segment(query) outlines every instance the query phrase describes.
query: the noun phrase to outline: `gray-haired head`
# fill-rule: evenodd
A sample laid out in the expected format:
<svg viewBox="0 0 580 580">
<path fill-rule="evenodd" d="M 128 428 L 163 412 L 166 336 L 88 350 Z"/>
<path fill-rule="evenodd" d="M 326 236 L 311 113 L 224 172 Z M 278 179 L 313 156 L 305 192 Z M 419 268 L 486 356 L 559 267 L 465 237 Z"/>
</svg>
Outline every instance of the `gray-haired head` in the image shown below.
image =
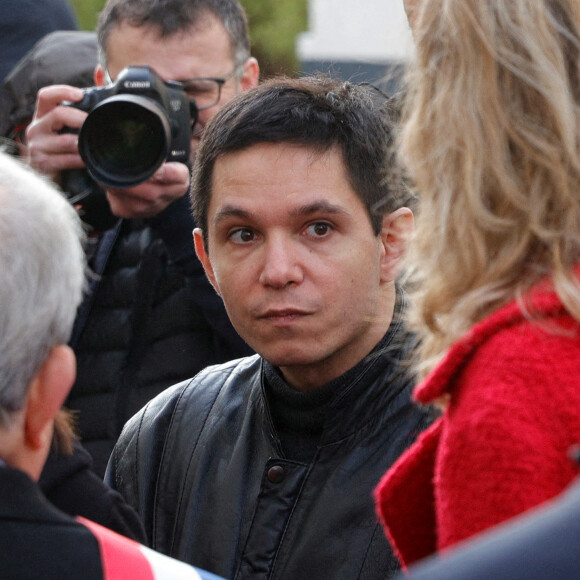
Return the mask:
<svg viewBox="0 0 580 580">
<path fill-rule="evenodd" d="M 106 65 L 107 53 L 107 42 L 111 31 L 122 23 L 135 27 L 149 27 L 157 31 L 161 38 L 189 31 L 201 25 L 209 13 L 215 16 L 223 25 L 229 37 L 234 61 L 238 66 L 244 63 L 250 56 L 250 44 L 247 19 L 244 9 L 237 0 L 108 0 L 99 17 L 97 31 L 100 49 L 101 64 Z"/>
<path fill-rule="evenodd" d="M 85 261 L 83 248 L 84 234 L 80 220 L 72 206 L 49 182 L 9 155 L 0 152 L 0 269 L 2 280 L 0 287 L 0 425 L 9 427 L 12 414 L 23 407 L 30 383 L 54 347 L 68 342 L 85 283 Z"/>
</svg>

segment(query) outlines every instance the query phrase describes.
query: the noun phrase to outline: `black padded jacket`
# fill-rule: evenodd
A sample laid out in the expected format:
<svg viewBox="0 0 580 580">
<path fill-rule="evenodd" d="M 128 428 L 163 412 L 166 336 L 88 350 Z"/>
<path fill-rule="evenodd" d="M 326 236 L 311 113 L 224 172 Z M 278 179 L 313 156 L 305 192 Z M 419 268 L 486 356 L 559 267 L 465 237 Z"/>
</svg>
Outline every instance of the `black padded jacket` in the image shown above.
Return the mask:
<svg viewBox="0 0 580 580">
<path fill-rule="evenodd" d="M 77 357 L 77 378 L 66 404 L 68 408 L 77 412 L 81 441 L 94 458 L 94 470 L 103 477 L 109 456 L 125 422 L 151 399 L 167 387 L 195 374 L 206 366 L 252 354 L 251 350 L 231 326 L 221 299 L 211 286 L 194 251 L 192 235 L 193 224 L 186 195 L 151 220 L 121 220 L 117 226 L 103 235 L 91 264 L 97 275 L 93 278 L 91 290 L 78 313 L 71 342 Z"/>
</svg>

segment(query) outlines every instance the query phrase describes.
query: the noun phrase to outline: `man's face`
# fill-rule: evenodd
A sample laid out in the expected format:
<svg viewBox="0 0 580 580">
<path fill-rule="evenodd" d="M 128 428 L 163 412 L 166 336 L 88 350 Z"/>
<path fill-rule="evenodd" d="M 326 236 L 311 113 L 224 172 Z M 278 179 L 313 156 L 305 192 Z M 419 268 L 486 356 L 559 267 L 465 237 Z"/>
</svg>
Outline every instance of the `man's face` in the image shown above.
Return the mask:
<svg viewBox="0 0 580 580">
<path fill-rule="evenodd" d="M 122 23 L 111 31 L 106 47 L 107 57 L 107 70 L 112 80 L 116 79 L 119 73 L 128 66 L 148 65 L 156 71 L 164 81 L 198 78 L 224 78 L 234 71 L 235 64 L 228 34 L 219 19 L 212 15 L 207 15 L 198 26 L 186 32 L 163 38 L 159 36 L 156 30 L 149 27 L 135 27 Z M 247 64 L 241 79 L 235 76 L 230 77 L 222 87 L 220 101 L 214 106 L 200 111 L 191 142 L 192 161 L 199 144 L 200 138 L 209 119 L 228 101 L 239 92 L 257 84 L 258 79 L 257 64 L 251 59 L 250 71 Z"/>
<path fill-rule="evenodd" d="M 204 251 L 199 229 L 195 235 L 196 248 L 211 281 L 222 297 L 231 320 L 242 337 L 267 360 L 280 367 L 289 383 L 301 390 L 320 386 L 351 368 L 370 352 L 386 332 L 392 316 L 394 286 L 384 266 L 386 250 L 383 235 L 375 236 L 365 206 L 347 180 L 341 154 L 336 148 L 321 154 L 304 147 L 281 144 L 260 144 L 218 158 L 215 165 L 212 196 L 208 213 L 208 253 Z"/>
</svg>

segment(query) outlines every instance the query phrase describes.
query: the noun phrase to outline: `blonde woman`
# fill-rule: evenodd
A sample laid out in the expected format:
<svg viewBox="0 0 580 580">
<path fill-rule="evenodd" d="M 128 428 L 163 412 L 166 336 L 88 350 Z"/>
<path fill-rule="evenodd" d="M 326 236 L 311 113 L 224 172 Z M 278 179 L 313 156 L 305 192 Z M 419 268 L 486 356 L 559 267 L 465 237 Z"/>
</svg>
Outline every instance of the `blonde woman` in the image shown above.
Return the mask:
<svg viewBox="0 0 580 580">
<path fill-rule="evenodd" d="M 406 2 L 417 48 L 407 78 L 407 96 L 400 139 L 400 153 L 422 202 L 413 255 L 414 325 L 421 339 L 418 365 L 425 379 L 414 392 L 419 403 L 441 403 L 445 413 L 387 473 L 376 492 L 379 512 L 403 565 L 443 549 L 558 495 L 579 472 L 569 455 L 570 446 L 580 441 L 580 84 L 580 1 L 571 0 L 417 0 Z"/>
</svg>

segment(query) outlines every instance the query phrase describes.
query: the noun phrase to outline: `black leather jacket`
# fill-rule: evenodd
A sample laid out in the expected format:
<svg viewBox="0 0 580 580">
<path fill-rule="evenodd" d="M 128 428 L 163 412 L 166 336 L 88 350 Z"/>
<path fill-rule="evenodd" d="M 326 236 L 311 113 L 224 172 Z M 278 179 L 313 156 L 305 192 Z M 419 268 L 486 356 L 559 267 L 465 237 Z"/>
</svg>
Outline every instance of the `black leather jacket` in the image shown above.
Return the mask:
<svg viewBox="0 0 580 580">
<path fill-rule="evenodd" d="M 408 357 L 400 322 L 390 328 L 381 350 L 373 352 L 349 374 L 350 382 L 332 402 L 333 411 L 325 426 L 317 451 L 309 463 L 294 462 L 284 457 L 267 402 L 264 385 L 263 362 L 258 355 L 206 369 L 190 381 L 174 386 L 154 399 L 126 425 L 109 464 L 107 479 L 141 514 L 153 548 L 228 578 L 313 579 L 386 579 L 399 568 L 375 515 L 372 493 L 382 474 L 430 421 L 427 412 L 410 402 L 411 383 L 403 361 Z"/>
</svg>

